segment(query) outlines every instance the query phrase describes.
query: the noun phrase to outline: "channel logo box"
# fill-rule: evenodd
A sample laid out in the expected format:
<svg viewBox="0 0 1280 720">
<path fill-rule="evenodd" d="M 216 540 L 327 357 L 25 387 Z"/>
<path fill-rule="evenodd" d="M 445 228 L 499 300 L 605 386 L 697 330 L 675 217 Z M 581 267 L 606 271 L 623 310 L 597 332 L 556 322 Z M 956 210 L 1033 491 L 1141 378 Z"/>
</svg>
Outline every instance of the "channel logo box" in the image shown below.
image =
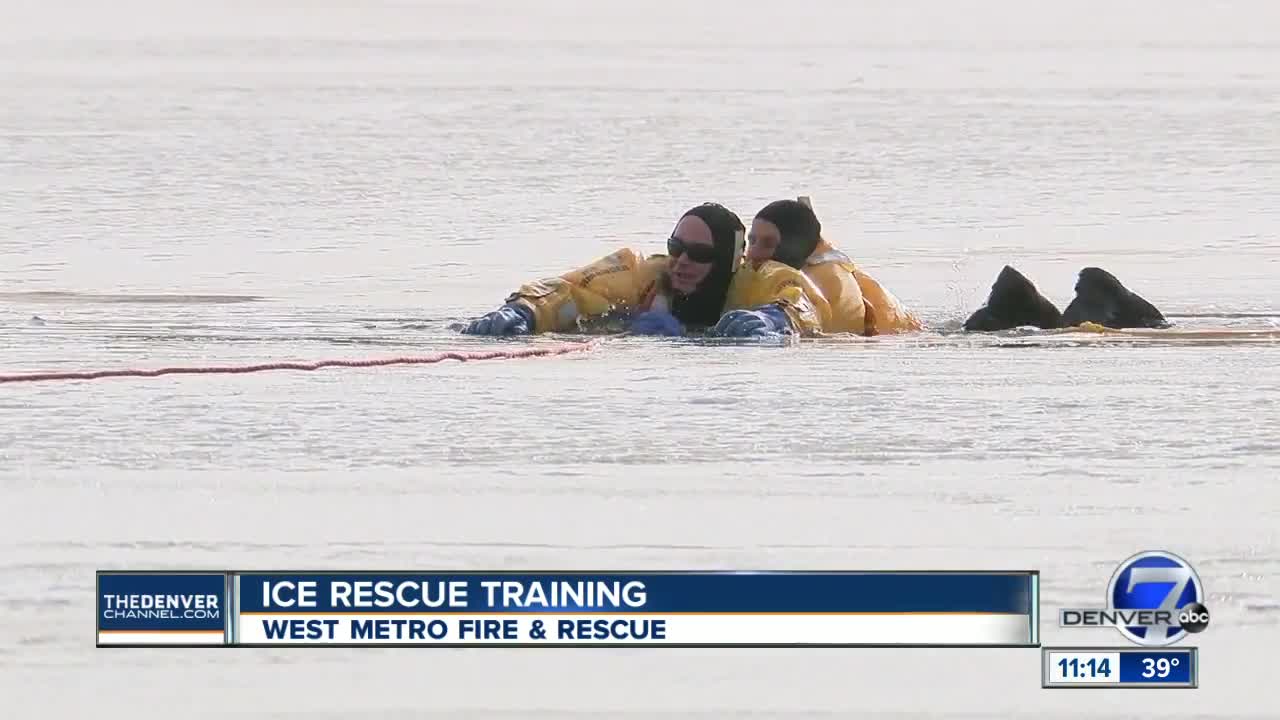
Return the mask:
<svg viewBox="0 0 1280 720">
<path fill-rule="evenodd" d="M 1106 589 L 1106 608 L 1064 609 L 1060 611 L 1059 627 L 1070 628 L 1113 627 L 1132 643 L 1146 647 L 1160 647 L 1175 644 L 1191 634 L 1203 632 L 1209 624 L 1210 615 L 1205 603 L 1207 596 L 1199 575 L 1188 561 L 1175 554 L 1164 551 L 1146 551 L 1127 558 L 1116 569 Z"/>
<path fill-rule="evenodd" d="M 229 581 L 226 573 L 192 572 L 113 572 L 99 571 L 97 575 L 97 646 L 190 646 L 225 645 L 228 641 L 228 618 Z"/>
</svg>

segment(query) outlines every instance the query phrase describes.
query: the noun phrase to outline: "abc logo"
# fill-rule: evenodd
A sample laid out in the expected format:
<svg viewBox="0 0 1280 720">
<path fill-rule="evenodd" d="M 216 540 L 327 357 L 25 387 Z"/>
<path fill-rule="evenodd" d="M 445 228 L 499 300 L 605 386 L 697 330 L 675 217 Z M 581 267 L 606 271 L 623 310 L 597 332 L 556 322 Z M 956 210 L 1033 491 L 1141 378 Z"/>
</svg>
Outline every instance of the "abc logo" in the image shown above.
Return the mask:
<svg viewBox="0 0 1280 720">
<path fill-rule="evenodd" d="M 1206 629 L 1210 620 L 1210 615 L 1206 606 L 1198 602 L 1192 602 L 1182 608 L 1177 618 L 1182 630 L 1188 633 L 1199 633 Z"/>
</svg>

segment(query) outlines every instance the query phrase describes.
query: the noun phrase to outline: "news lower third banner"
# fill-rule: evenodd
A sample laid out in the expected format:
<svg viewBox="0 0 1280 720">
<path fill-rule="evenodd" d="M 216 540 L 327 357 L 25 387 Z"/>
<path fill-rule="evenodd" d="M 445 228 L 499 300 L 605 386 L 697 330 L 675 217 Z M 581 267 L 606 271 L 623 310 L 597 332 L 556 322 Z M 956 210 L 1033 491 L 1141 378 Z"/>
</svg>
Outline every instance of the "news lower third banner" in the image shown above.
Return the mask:
<svg viewBox="0 0 1280 720">
<path fill-rule="evenodd" d="M 97 646 L 211 645 L 253 647 L 312 646 L 643 646 L 724 647 L 818 646 L 1039 647 L 1039 572 L 801 572 L 779 571 L 534 573 L 530 572 L 98 572 Z"/>
</svg>

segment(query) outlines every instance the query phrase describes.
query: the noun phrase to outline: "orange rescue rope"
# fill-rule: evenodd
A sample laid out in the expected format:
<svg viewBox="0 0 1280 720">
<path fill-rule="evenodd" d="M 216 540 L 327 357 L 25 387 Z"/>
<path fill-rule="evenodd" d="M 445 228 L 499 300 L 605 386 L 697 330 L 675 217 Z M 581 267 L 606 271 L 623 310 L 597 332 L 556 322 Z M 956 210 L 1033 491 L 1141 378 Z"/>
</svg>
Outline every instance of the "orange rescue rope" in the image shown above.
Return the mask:
<svg viewBox="0 0 1280 720">
<path fill-rule="evenodd" d="M 464 351 L 447 351 L 424 356 L 405 356 L 379 359 L 347 360 L 338 359 L 313 362 L 276 362 L 250 365 L 226 366 L 170 367 L 152 369 L 125 369 L 71 372 L 45 372 L 22 374 L 0 375 L 0 383 L 35 382 L 65 380 L 89 380 L 116 377 L 154 377 L 173 374 L 240 374 L 276 370 L 312 371 L 328 367 L 360 368 L 399 365 L 433 364 L 447 360 L 470 361 L 475 360 L 508 359 L 554 356 L 594 349 L 599 340 L 580 343 L 569 343 L 543 347 L 531 347 L 512 350 Z"/>
</svg>

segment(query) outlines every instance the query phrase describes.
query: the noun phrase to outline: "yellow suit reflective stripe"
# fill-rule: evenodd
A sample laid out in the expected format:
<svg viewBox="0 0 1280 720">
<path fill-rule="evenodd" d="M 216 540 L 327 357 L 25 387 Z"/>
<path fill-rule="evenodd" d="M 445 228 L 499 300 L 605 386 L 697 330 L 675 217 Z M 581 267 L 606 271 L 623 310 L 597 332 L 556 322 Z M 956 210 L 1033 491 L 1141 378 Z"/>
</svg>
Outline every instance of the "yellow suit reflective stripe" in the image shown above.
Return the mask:
<svg viewBox="0 0 1280 720">
<path fill-rule="evenodd" d="M 847 263 L 852 264 L 852 260 L 842 251 L 828 247 L 824 248 L 820 246 L 807 260 L 807 265 L 817 265 L 825 263 Z"/>
</svg>

